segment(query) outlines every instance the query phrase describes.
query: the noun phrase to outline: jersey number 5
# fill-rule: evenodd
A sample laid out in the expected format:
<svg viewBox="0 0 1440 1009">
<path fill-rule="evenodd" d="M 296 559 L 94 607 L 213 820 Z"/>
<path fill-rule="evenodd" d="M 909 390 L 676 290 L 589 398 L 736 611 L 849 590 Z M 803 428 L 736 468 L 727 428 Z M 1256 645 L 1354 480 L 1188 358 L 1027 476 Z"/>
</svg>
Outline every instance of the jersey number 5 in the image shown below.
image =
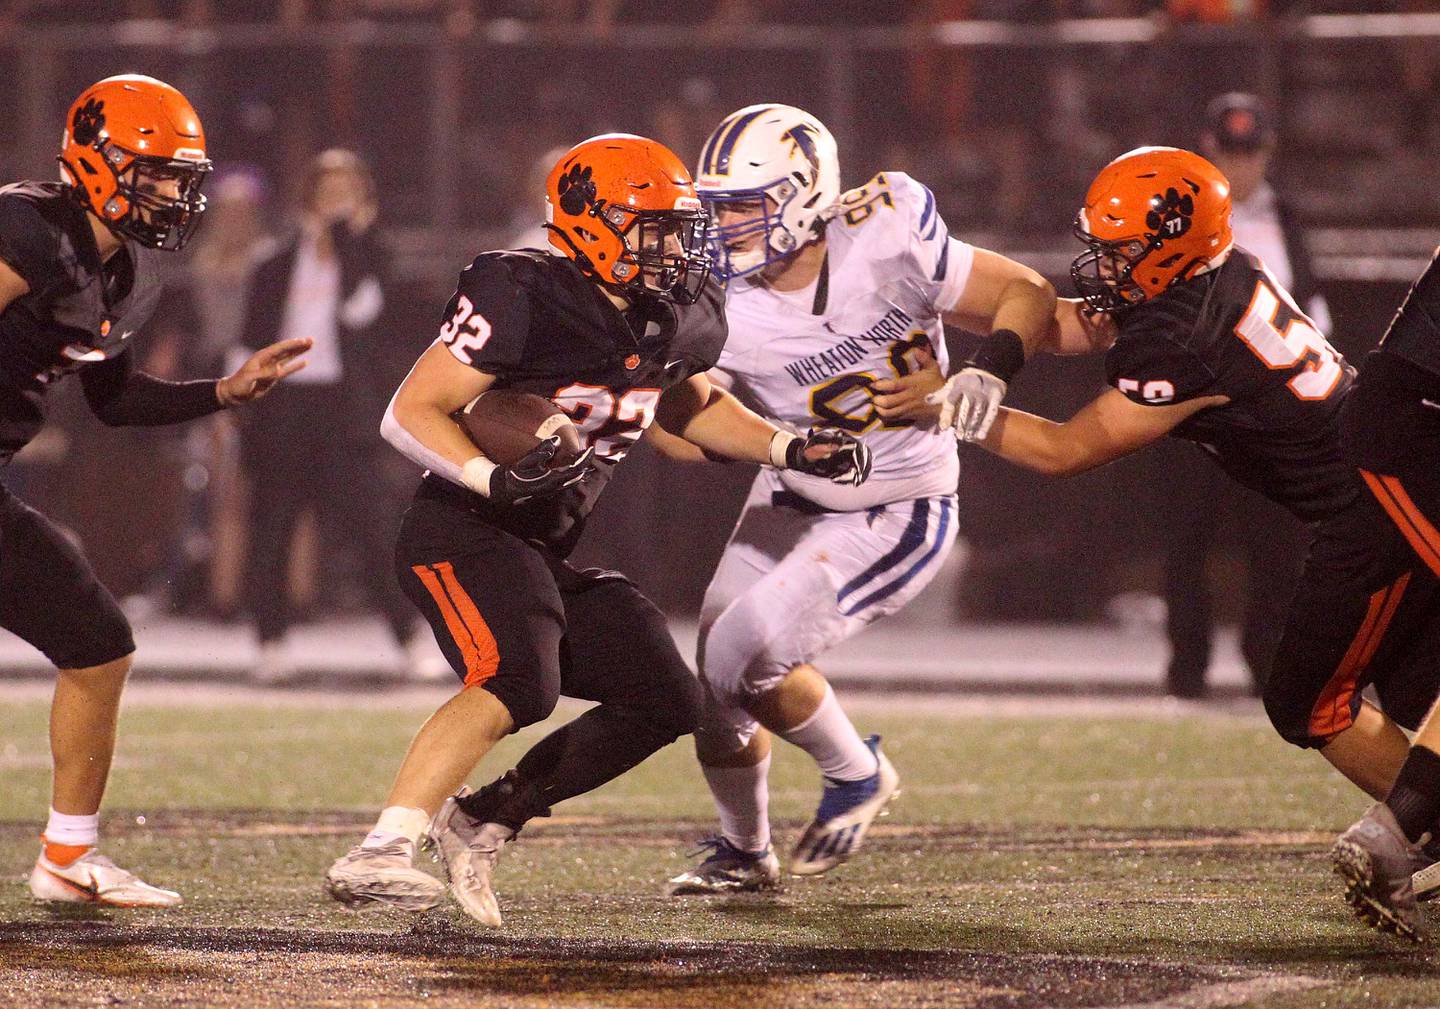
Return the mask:
<svg viewBox="0 0 1440 1009">
<path fill-rule="evenodd" d="M 459 295 L 456 310 L 452 316 L 441 328 L 439 338 L 459 361 L 467 365 L 472 365 L 472 353 L 481 349 L 489 341 L 492 331 L 491 323 L 475 311 L 472 303 L 465 295 Z"/>
<path fill-rule="evenodd" d="M 1323 400 L 1334 390 L 1343 373 L 1339 355 L 1302 312 L 1267 279 L 1260 279 L 1248 307 L 1234 331 L 1268 367 L 1275 370 L 1290 369 L 1301 363 L 1304 367 L 1286 384 L 1293 393 L 1302 400 Z"/>
</svg>

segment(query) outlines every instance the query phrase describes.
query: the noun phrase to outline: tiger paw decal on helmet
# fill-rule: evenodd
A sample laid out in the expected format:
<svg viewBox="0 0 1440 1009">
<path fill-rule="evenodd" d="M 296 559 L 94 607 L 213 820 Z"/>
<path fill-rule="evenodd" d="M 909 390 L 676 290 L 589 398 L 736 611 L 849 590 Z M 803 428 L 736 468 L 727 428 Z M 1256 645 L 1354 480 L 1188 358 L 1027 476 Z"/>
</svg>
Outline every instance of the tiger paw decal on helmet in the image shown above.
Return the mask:
<svg viewBox="0 0 1440 1009">
<path fill-rule="evenodd" d="M 605 134 L 585 141 L 565 153 L 553 167 L 546 181 L 546 224 L 552 249 L 572 260 L 583 273 L 606 288 L 629 297 L 646 295 L 688 305 L 697 300 L 711 272 L 707 235 L 709 221 L 686 168 L 669 149 L 650 139 L 627 134 Z"/>
<path fill-rule="evenodd" d="M 91 146 L 99 139 L 105 127 L 104 102 L 92 98 L 74 112 L 71 130 L 72 136 L 76 143 L 85 146 Z"/>
<path fill-rule="evenodd" d="M 1163 195 L 1157 194 L 1150 199 L 1151 210 L 1146 215 L 1146 226 L 1152 232 L 1166 239 L 1175 238 L 1185 234 L 1189 230 L 1194 210 L 1194 199 L 1188 194 L 1181 194 L 1172 186 Z"/>
<path fill-rule="evenodd" d="M 571 166 L 569 170 L 557 180 L 557 187 L 561 209 L 567 214 L 577 216 L 582 214 L 595 200 L 597 189 L 592 177 L 593 171 L 590 166 L 582 166 L 577 163 Z"/>
<path fill-rule="evenodd" d="M 170 250 L 182 248 L 194 232 L 207 205 L 200 186 L 211 169 L 202 128 L 195 110 L 181 93 L 164 82 L 141 75 L 119 75 L 95 83 L 78 97 L 69 110 L 59 159 L 63 176 L 76 200 L 114 232 L 152 248 Z"/>
<path fill-rule="evenodd" d="M 1104 167 L 1091 183 L 1073 230 L 1087 249 L 1071 263 L 1071 277 L 1090 311 L 1111 312 L 1131 307 L 1224 264 L 1233 246 L 1230 187 L 1225 175 L 1209 161 L 1189 151 L 1165 147 L 1145 147 L 1129 152 Z"/>
</svg>

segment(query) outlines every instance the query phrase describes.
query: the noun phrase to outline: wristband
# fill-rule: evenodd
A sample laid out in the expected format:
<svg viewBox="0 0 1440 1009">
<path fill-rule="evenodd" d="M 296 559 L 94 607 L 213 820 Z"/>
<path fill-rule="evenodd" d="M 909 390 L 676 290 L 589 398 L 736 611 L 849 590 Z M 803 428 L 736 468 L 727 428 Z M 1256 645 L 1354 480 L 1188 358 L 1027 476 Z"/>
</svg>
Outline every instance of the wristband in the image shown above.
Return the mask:
<svg viewBox="0 0 1440 1009">
<path fill-rule="evenodd" d="M 778 469 L 788 469 L 787 456 L 789 446 L 794 442 L 800 440 L 796 434 L 782 430 L 777 430 L 770 441 L 768 454 L 772 465 Z"/>
<path fill-rule="evenodd" d="M 966 365 L 988 372 L 1008 385 L 1025 364 L 1025 351 L 1023 343 L 1018 334 L 1008 329 L 997 329 L 985 338 L 969 360 Z"/>
<path fill-rule="evenodd" d="M 483 455 L 477 455 L 462 466 L 460 474 L 462 483 L 471 490 L 485 497 L 489 498 L 492 475 L 499 467 Z"/>
</svg>

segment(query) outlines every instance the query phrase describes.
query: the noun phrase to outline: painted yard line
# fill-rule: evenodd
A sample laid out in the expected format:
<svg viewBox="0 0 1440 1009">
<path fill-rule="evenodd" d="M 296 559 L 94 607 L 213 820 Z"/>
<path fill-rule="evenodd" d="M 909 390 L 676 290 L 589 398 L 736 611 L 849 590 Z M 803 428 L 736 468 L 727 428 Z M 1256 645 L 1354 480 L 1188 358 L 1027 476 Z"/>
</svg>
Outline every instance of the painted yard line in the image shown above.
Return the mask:
<svg viewBox="0 0 1440 1009">
<path fill-rule="evenodd" d="M 1222 1009 L 1245 1004 L 1261 998 L 1298 992 L 1324 986 L 1331 983 L 1320 979 L 1302 975 L 1289 976 L 1268 974 L 1252 978 L 1199 986 L 1174 996 L 1157 1001 L 1112 1005 L 1102 1009 Z"/>
</svg>

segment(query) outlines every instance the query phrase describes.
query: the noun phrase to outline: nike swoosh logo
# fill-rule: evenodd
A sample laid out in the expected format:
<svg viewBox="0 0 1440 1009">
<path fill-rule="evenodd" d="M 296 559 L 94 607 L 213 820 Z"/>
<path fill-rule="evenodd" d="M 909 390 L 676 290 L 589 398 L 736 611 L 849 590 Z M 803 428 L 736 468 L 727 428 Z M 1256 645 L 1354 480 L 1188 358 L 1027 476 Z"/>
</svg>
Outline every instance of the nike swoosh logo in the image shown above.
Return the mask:
<svg viewBox="0 0 1440 1009">
<path fill-rule="evenodd" d="M 669 370 L 685 363 L 684 359 L 678 359 L 680 360 L 671 361 L 666 364 L 665 370 Z"/>
<path fill-rule="evenodd" d="M 1421 402 L 1423 406 L 1431 409 L 1440 410 L 1440 403 L 1438 403 L 1429 399 L 1422 398 Z"/>
<path fill-rule="evenodd" d="M 98 900 L 98 885 L 92 880 L 89 886 L 83 886 L 72 880 L 60 875 L 45 867 L 40 866 L 48 875 L 65 886 L 88 898 L 92 901 Z"/>
</svg>

